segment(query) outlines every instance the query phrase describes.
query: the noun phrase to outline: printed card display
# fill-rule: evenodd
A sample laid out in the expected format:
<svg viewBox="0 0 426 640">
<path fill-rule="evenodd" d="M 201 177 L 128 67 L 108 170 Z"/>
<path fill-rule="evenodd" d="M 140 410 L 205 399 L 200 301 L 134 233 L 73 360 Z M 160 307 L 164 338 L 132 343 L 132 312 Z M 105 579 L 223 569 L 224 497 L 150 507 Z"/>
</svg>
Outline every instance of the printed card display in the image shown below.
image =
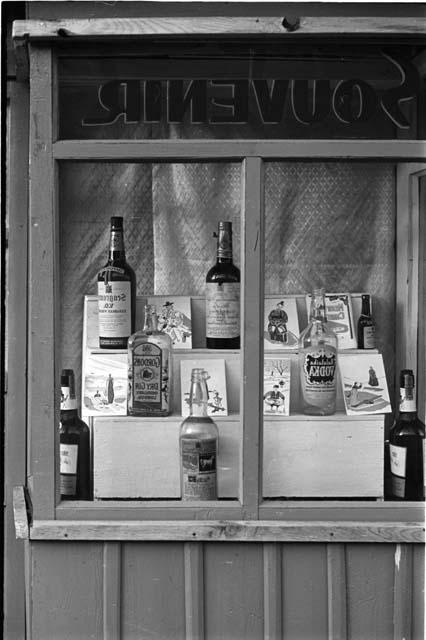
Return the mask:
<svg viewBox="0 0 426 640">
<path fill-rule="evenodd" d="M 163 331 L 171 337 L 174 349 L 192 349 L 192 343 L 191 301 L 189 296 L 153 296 L 147 298 L 147 304 L 155 306 L 158 317 L 158 329 Z"/>
<path fill-rule="evenodd" d="M 87 353 L 84 362 L 82 386 L 82 415 L 87 416 L 115 416 L 127 414 L 127 353 Z"/>
<path fill-rule="evenodd" d="M 357 342 L 354 323 L 351 297 L 349 293 L 325 293 L 325 300 L 327 320 L 330 327 L 336 335 L 338 340 L 338 348 L 342 350 L 346 349 L 357 348 Z M 309 316 L 311 298 L 311 294 L 306 297 L 307 311 Z"/>
<path fill-rule="evenodd" d="M 182 416 L 189 416 L 189 402 L 191 379 L 191 372 L 193 368 L 203 368 L 208 374 L 207 384 L 209 393 L 208 410 L 208 415 L 214 418 L 216 416 L 228 416 L 225 359 L 198 359 L 196 360 L 181 360 L 181 406 Z"/>
<path fill-rule="evenodd" d="M 290 382 L 291 362 L 290 358 L 276 358 L 267 356 L 264 361 L 264 384 L 263 397 L 264 415 L 276 414 L 288 416 L 290 411 Z"/>
<path fill-rule="evenodd" d="M 391 408 L 382 354 L 369 354 L 369 358 L 364 354 L 347 354 L 339 358 L 339 367 L 346 413 L 348 415 L 376 414 L 391 413 Z"/>
<path fill-rule="evenodd" d="M 296 300 L 295 298 L 290 298 L 275 296 L 265 298 L 264 311 L 264 347 L 265 351 L 281 349 L 297 348 L 299 333 L 299 327 Z"/>
</svg>

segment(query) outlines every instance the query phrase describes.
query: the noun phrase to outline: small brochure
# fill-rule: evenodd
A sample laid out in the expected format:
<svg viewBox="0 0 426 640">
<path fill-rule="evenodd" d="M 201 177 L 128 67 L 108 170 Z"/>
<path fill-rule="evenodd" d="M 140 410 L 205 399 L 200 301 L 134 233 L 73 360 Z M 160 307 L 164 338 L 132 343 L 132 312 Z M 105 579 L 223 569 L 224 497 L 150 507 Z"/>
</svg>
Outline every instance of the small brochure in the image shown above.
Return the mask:
<svg viewBox="0 0 426 640">
<path fill-rule="evenodd" d="M 347 354 L 339 358 L 339 367 L 346 413 L 348 415 L 387 413 L 392 412 L 382 355 L 378 354 L 369 354 L 369 358 L 364 354 Z"/>
<path fill-rule="evenodd" d="M 264 362 L 264 393 L 263 397 L 264 411 L 264 415 L 277 414 L 288 416 L 290 411 L 290 389 L 291 367 L 291 362 L 290 358 L 277 358 L 266 356 Z"/>
<path fill-rule="evenodd" d="M 127 414 L 127 353 L 104 353 L 100 354 L 92 353 L 87 353 L 85 358 L 82 385 L 82 394 L 83 398 L 82 407 L 82 414 L 86 416 L 121 416 Z"/>
<path fill-rule="evenodd" d="M 327 319 L 329 325 L 336 335 L 338 340 L 338 346 L 339 350 L 357 348 L 357 343 L 354 322 L 351 297 L 349 293 L 325 293 L 325 300 Z M 310 308 L 311 295 L 307 295 L 306 300 L 308 316 Z"/>
<path fill-rule="evenodd" d="M 264 350 L 268 351 L 280 349 L 293 349 L 298 347 L 299 327 L 296 300 L 295 298 L 279 296 L 265 298 L 264 311 Z"/>
<path fill-rule="evenodd" d="M 152 296 L 147 298 L 147 304 L 155 306 L 158 317 L 158 329 L 163 331 L 171 337 L 174 349 L 192 349 L 191 297 L 188 296 Z"/>
<path fill-rule="evenodd" d="M 223 415 L 228 416 L 225 359 L 198 359 L 196 360 L 181 360 L 181 404 L 182 416 L 189 416 L 189 407 L 191 376 L 191 372 L 193 368 L 202 368 L 207 372 L 208 376 L 207 383 L 209 394 L 208 411 L 208 415 L 212 417 Z"/>
</svg>

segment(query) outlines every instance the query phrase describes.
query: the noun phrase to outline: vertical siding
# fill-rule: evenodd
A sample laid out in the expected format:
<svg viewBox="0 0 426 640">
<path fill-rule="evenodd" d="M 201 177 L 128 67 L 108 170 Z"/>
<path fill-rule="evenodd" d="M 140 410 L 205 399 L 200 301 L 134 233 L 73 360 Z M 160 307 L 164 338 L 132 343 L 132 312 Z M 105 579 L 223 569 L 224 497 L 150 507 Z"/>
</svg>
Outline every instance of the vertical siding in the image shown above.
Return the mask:
<svg viewBox="0 0 426 640">
<path fill-rule="evenodd" d="M 31 640 L 181 640 L 261 640 L 403 640 L 422 640 L 424 636 L 424 550 L 423 545 L 291 543 L 250 543 L 98 542 L 32 542 Z"/>
</svg>

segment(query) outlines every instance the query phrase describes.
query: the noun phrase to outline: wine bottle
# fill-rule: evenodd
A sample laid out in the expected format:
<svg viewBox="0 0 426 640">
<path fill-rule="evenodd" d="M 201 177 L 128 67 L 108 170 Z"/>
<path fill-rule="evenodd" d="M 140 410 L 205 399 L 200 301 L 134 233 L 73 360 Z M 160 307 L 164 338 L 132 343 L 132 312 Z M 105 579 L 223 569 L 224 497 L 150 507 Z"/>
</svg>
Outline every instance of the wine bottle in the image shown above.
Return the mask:
<svg viewBox="0 0 426 640">
<path fill-rule="evenodd" d="M 190 399 L 190 414 L 181 424 L 180 432 L 181 494 L 183 500 L 217 500 L 217 463 L 218 441 L 218 430 L 217 426 L 207 412 L 208 400 L 207 374 L 203 369 L 193 368 L 191 374 Z"/>
<path fill-rule="evenodd" d="M 134 271 L 126 261 L 123 233 L 123 217 L 111 217 L 109 256 L 107 262 L 98 274 L 97 280 L 99 341 L 100 348 L 115 349 L 126 349 L 129 336 L 134 332 L 136 301 L 136 280 Z"/>
<path fill-rule="evenodd" d="M 232 241 L 232 223 L 228 221 L 220 221 L 218 225 L 217 244 L 217 261 L 209 270 L 206 276 L 206 344 L 208 349 L 238 349 L 240 345 L 240 270 L 233 264 Z"/>
<path fill-rule="evenodd" d="M 158 330 L 158 320 L 155 308 L 146 304 L 145 308 L 144 329 L 131 335 L 128 341 L 128 414 L 133 416 L 160 417 L 169 415 L 171 411 L 171 385 L 172 367 L 171 363 L 172 343 L 169 335 Z"/>
<path fill-rule="evenodd" d="M 330 415 L 335 413 L 337 387 L 336 383 L 337 373 L 337 338 L 335 334 L 328 326 L 326 314 L 324 289 L 315 289 L 312 296 L 309 319 L 309 323 L 299 336 L 299 368 L 301 385 L 303 412 L 309 415 Z"/>
<path fill-rule="evenodd" d="M 405 369 L 400 372 L 400 387 L 399 410 L 390 432 L 389 443 L 391 482 L 391 490 L 393 498 L 399 500 L 415 501 L 424 499 L 424 468 L 423 463 L 425 432 L 425 426 L 419 419 L 417 415 L 415 394 L 414 390 L 415 384 L 413 370 Z"/>
<path fill-rule="evenodd" d="M 91 500 L 90 475 L 90 432 L 88 427 L 80 418 L 78 414 L 74 373 L 72 369 L 63 369 L 61 373 L 61 397 L 60 420 L 60 493 L 62 499 L 73 500 Z"/>
<path fill-rule="evenodd" d="M 362 305 L 361 314 L 359 317 L 357 327 L 357 341 L 359 349 L 373 349 L 376 347 L 375 336 L 375 323 L 372 316 L 370 306 L 370 298 L 369 294 L 362 294 Z"/>
</svg>

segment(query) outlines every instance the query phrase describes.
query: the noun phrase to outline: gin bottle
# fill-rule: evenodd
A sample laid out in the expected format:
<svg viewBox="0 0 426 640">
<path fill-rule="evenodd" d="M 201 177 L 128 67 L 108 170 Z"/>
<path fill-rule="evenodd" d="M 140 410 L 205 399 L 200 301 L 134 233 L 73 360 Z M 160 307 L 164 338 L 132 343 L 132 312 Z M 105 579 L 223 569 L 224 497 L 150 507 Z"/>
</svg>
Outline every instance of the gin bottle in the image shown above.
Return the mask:
<svg viewBox="0 0 426 640">
<path fill-rule="evenodd" d="M 308 325 L 301 334 L 299 340 L 299 365 L 303 410 L 306 415 L 332 415 L 335 411 L 337 387 L 336 383 L 337 371 L 337 338 L 333 331 L 328 327 L 325 304 L 325 294 L 324 289 L 315 289 L 311 299 L 310 317 Z"/>
<path fill-rule="evenodd" d="M 207 374 L 203 369 L 193 368 L 191 374 L 190 399 L 190 415 L 181 423 L 180 436 L 181 494 L 183 500 L 217 500 L 217 467 L 218 433 L 217 426 L 207 413 L 208 399 Z"/>
<path fill-rule="evenodd" d="M 154 307 L 145 305 L 145 313 L 144 328 L 130 336 L 128 343 L 128 414 L 134 416 L 157 417 L 168 416 L 171 412 L 171 358 L 172 346 L 170 336 L 158 330 L 158 318 Z"/>
</svg>

